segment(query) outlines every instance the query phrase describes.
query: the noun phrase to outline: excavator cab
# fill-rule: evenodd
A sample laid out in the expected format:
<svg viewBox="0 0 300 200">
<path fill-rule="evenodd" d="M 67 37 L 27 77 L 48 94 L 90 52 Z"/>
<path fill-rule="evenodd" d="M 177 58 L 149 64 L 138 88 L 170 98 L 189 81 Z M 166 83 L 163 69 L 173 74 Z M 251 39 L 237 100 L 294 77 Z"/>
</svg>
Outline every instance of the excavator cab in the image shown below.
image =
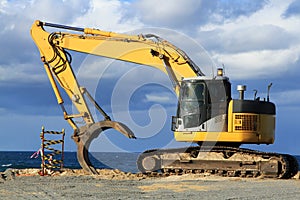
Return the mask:
<svg viewBox="0 0 300 200">
<path fill-rule="evenodd" d="M 227 123 L 227 112 L 229 103 L 231 99 L 231 85 L 227 77 L 216 77 L 214 78 L 202 76 L 203 77 L 191 78 L 182 80 L 177 112 L 177 116 L 173 118 L 173 124 L 172 129 L 178 131 L 224 131 L 225 126 Z M 220 118 L 221 120 L 218 127 L 209 122 L 214 118 Z"/>
</svg>

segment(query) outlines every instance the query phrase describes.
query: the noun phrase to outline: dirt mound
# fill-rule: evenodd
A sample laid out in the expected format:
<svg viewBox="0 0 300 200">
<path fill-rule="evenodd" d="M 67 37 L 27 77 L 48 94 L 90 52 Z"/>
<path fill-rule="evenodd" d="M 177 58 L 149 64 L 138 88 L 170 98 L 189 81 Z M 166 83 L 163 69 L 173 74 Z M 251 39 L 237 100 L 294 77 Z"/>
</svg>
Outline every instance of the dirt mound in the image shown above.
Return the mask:
<svg viewBox="0 0 300 200">
<path fill-rule="evenodd" d="M 43 176 L 91 176 L 97 179 L 119 180 L 139 180 L 143 179 L 148 178 L 148 176 L 143 174 L 137 173 L 139 174 L 135 174 L 128 172 L 124 172 L 120 170 L 116 169 L 97 169 L 98 174 L 96 175 L 91 175 L 83 170 L 81 169 L 64 169 L 60 171 L 47 171 L 47 173 Z M 41 176 L 41 173 L 42 174 L 40 169 L 10 169 L 3 173 L 3 177 L 10 176 L 8 175 L 17 176 Z"/>
<path fill-rule="evenodd" d="M 135 180 L 150 179 L 154 179 L 164 181 L 172 181 L 195 180 L 211 180 L 216 179 L 221 180 L 219 179 L 225 180 L 230 177 L 225 177 L 215 176 L 207 174 L 187 174 L 181 175 L 163 176 L 152 174 L 147 174 L 149 175 L 139 173 L 135 174 L 128 172 L 124 172 L 120 170 L 116 169 L 97 169 L 98 175 L 91 175 L 83 170 L 81 169 L 64 169 L 60 171 L 48 171 L 48 174 L 44 175 L 45 176 L 90 176 L 96 179 L 115 180 Z M 0 177 L 2 181 L 14 179 L 17 176 L 41 176 L 41 169 L 7 169 L 6 171 L 1 173 L 1 177 Z M 293 179 L 300 179 L 300 170 L 298 174 L 293 177 Z M 232 178 L 235 179 L 237 178 Z"/>
</svg>

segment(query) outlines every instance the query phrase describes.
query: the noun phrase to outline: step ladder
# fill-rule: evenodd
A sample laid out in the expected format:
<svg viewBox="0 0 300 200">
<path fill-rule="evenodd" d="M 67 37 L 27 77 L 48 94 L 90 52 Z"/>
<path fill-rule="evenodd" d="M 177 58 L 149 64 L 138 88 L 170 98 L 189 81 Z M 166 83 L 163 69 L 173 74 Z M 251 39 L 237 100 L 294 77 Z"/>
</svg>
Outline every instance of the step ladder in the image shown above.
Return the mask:
<svg viewBox="0 0 300 200">
<path fill-rule="evenodd" d="M 56 169 L 62 170 L 63 166 L 64 156 L 64 141 L 65 131 L 63 128 L 61 132 L 57 131 L 45 131 L 44 125 L 40 134 L 41 141 L 41 156 L 42 160 L 41 169 L 42 167 L 41 176 L 45 175 L 50 174 Z M 53 140 L 53 137 L 57 137 L 55 136 L 59 136 L 61 137 L 57 140 Z"/>
</svg>

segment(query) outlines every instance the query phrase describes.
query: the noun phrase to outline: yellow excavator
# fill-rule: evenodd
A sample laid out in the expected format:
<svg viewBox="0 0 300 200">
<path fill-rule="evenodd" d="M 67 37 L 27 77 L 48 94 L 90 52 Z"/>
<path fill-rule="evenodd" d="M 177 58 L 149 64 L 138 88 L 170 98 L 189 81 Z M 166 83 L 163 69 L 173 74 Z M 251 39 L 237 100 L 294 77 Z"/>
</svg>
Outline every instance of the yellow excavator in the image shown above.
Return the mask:
<svg viewBox="0 0 300 200">
<path fill-rule="evenodd" d="M 141 153 L 137 160 L 137 167 L 143 173 L 159 172 L 168 174 L 193 173 L 209 173 L 225 176 L 289 178 L 295 175 L 298 171 L 298 163 L 294 157 L 286 154 L 262 152 L 239 147 L 243 144 L 273 144 L 275 134 L 275 119 L 276 111 L 275 106 L 269 99 L 270 84 L 268 88 L 267 98 L 262 100 L 258 98 L 247 100 L 243 97 L 246 86 L 238 85 L 239 99 L 231 99 L 231 84 L 228 77 L 224 76 L 222 69 L 218 69 L 216 76 L 205 76 L 200 69 L 189 57 L 186 53 L 167 41 L 153 34 L 130 35 L 104 31 L 96 29 L 75 27 L 39 21 L 35 21 L 31 28 L 31 35 L 40 53 L 42 61 L 58 102 L 62 109 L 64 117 L 74 130 L 73 138 L 77 146 L 77 157 L 80 164 L 85 171 L 96 174 L 97 172 L 90 161 L 88 151 L 91 141 L 103 131 L 112 128 L 130 138 L 135 138 L 133 132 L 123 123 L 114 121 L 110 118 L 87 90 L 79 84 L 71 66 L 71 55 L 67 50 L 85 53 L 139 64 L 156 68 L 167 74 L 172 82 L 174 90 L 178 97 L 178 106 L 176 116 L 172 116 L 172 128 L 176 141 L 189 142 L 199 144 L 190 147 L 169 149 L 152 149 Z M 64 106 L 64 101 L 61 95 L 61 90 L 65 91 L 78 111 L 77 113 L 69 113 Z M 87 102 L 87 98 L 104 117 L 103 121 L 95 122 Z M 78 124 L 73 118 L 82 118 L 85 124 Z M 45 27 L 59 29 L 55 32 L 46 32 Z"/>
</svg>

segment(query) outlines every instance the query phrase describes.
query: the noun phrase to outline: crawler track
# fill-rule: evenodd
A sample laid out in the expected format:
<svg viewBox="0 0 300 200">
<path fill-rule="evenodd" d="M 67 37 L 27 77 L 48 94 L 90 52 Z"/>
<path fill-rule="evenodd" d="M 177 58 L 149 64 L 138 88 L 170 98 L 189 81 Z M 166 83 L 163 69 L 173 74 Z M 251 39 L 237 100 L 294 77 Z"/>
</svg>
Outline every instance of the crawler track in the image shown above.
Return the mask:
<svg viewBox="0 0 300 200">
<path fill-rule="evenodd" d="M 176 149 L 160 150 L 149 150 L 142 153 L 137 160 L 137 164 L 138 168 L 142 173 L 146 173 L 150 175 L 165 176 L 174 174 L 199 173 L 205 173 L 214 174 L 222 176 L 235 177 L 262 177 L 273 178 L 288 179 L 294 176 L 298 171 L 298 162 L 293 156 L 285 154 L 262 152 L 248 149 L 231 147 L 216 146 L 214 147 L 193 147 Z"/>
</svg>

